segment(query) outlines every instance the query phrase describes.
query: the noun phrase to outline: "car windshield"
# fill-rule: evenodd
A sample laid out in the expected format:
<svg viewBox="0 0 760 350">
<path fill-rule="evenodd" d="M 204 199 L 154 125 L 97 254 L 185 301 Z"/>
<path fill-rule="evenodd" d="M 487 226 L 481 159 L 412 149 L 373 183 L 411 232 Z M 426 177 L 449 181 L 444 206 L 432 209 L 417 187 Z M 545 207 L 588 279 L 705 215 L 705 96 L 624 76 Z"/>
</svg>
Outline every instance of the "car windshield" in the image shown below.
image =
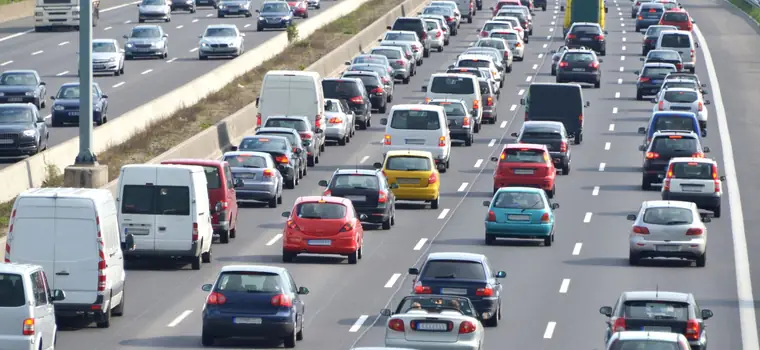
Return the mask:
<svg viewBox="0 0 760 350">
<path fill-rule="evenodd" d="M 664 99 L 669 102 L 676 103 L 692 103 L 698 100 L 698 95 L 696 91 L 665 91 L 664 95 Z"/>
<path fill-rule="evenodd" d="M 624 303 L 623 308 L 623 317 L 631 319 L 660 320 L 672 320 L 685 321 L 689 319 L 688 304 L 680 302 L 655 300 L 649 301 L 635 301 L 629 300 Z"/>
<path fill-rule="evenodd" d="M 420 130 L 437 130 L 441 128 L 438 112 L 425 110 L 397 110 L 393 112 L 391 119 L 390 127 L 393 129 Z"/>
<path fill-rule="evenodd" d="M 660 45 L 661 47 L 676 48 L 691 48 L 691 40 L 688 34 L 672 33 L 674 34 L 670 34 L 662 35 Z"/>
<path fill-rule="evenodd" d="M 423 10 L 423 14 L 429 14 L 446 15 L 450 14 L 450 9 L 443 7 L 439 7 L 435 6 L 437 7 L 427 7 Z"/>
<path fill-rule="evenodd" d="M 4 106 L 0 105 L 0 124 L 31 124 L 35 122 L 34 115 L 31 109 L 26 107 Z"/>
<path fill-rule="evenodd" d="M 461 260 L 431 260 L 426 263 L 420 275 L 420 279 L 457 279 L 478 280 L 483 281 L 487 279 L 484 268 L 480 262 Z"/>
<path fill-rule="evenodd" d="M 277 138 L 245 138 L 241 143 L 238 149 L 242 151 L 252 151 L 275 152 L 284 152 L 287 148 L 286 140 Z"/>
<path fill-rule="evenodd" d="M 680 22 L 684 22 L 689 21 L 689 17 L 686 13 L 678 12 L 665 12 L 662 19 L 663 21 Z"/>
<path fill-rule="evenodd" d="M 500 22 L 489 22 L 484 25 L 484 26 L 482 30 L 483 31 L 487 32 L 498 29 L 512 29 L 510 23 Z"/>
<path fill-rule="evenodd" d="M 544 209 L 545 205 L 543 197 L 537 193 L 525 192 L 502 192 L 504 191 L 498 193 L 492 204 L 493 208 L 518 209 Z"/>
<path fill-rule="evenodd" d="M 31 73 L 21 73 L 7 72 L 0 75 L 0 85 L 5 86 L 33 86 L 38 84 L 37 79 L 35 74 Z"/>
<path fill-rule="evenodd" d="M 497 33 L 492 33 L 491 32 L 490 37 L 504 39 L 508 41 L 517 41 L 519 38 L 518 34 L 509 32 L 495 32 Z"/>
<path fill-rule="evenodd" d="M 466 116 L 466 111 L 464 106 L 460 103 L 445 102 L 433 101 L 428 104 L 442 106 L 444 109 L 447 116 L 448 117 Z"/>
<path fill-rule="evenodd" d="M 227 162 L 230 167 L 253 168 L 267 168 L 267 160 L 263 156 L 249 155 L 226 155 L 223 160 Z"/>
<path fill-rule="evenodd" d="M 647 224 L 660 225 L 677 225 L 692 224 L 693 220 L 693 215 L 691 210 L 687 208 L 673 207 L 657 207 L 646 209 L 643 218 L 643 222 Z"/>
<path fill-rule="evenodd" d="M 389 59 L 398 59 L 402 58 L 402 54 L 399 50 L 385 49 L 372 49 L 372 54 L 382 55 L 388 58 Z"/>
<path fill-rule="evenodd" d="M 326 103 L 328 102 L 327 100 L 324 107 L 325 108 L 325 112 L 332 112 L 336 113 L 341 112 L 340 108 L 339 103 L 337 100 L 329 101 L 330 102 L 332 103 Z"/>
<path fill-rule="evenodd" d="M 675 178 L 709 180 L 713 180 L 714 176 L 717 176 L 717 170 L 712 164 L 699 162 L 677 162 L 672 164 L 672 177 Z"/>
<path fill-rule="evenodd" d="M 57 94 L 56 98 L 61 99 L 78 99 L 80 96 L 80 89 L 78 85 L 75 85 L 71 86 L 65 86 L 61 87 Z"/>
<path fill-rule="evenodd" d="M 408 18 L 398 18 L 392 27 L 392 30 L 399 31 L 416 31 L 422 27 L 420 24 L 421 19 L 417 18 L 412 19 Z"/>
<path fill-rule="evenodd" d="M 670 153 L 676 153 L 697 152 L 697 142 L 694 138 L 688 137 L 687 138 L 679 136 L 672 136 L 668 137 L 656 137 L 652 146 L 652 152 L 669 154 Z"/>
<path fill-rule="evenodd" d="M 321 202 L 304 202 L 306 203 L 301 203 L 296 206 L 296 216 L 303 219 L 343 219 L 346 215 L 347 208 L 342 204 Z"/>
<path fill-rule="evenodd" d="M 501 162 L 528 163 L 544 163 L 547 161 L 547 157 L 544 151 L 539 149 L 507 149 L 501 156 Z"/>
<path fill-rule="evenodd" d="M 310 131 L 310 127 L 307 122 L 303 120 L 295 119 L 273 118 L 271 117 L 266 120 L 264 127 L 277 127 L 288 128 L 293 129 L 299 132 L 303 132 Z"/>
<path fill-rule="evenodd" d="M 281 277 L 274 273 L 259 272 L 239 271 L 229 271 L 221 274 L 216 284 L 215 291 L 226 293 L 255 293 L 278 294 L 284 291 L 284 284 Z"/>
<path fill-rule="evenodd" d="M 573 62 L 584 63 L 591 62 L 595 61 L 595 58 L 593 54 L 589 53 L 569 52 L 565 53 L 563 57 L 563 61 L 568 62 Z"/>
<path fill-rule="evenodd" d="M 649 339 L 644 339 L 638 340 L 617 340 L 611 345 L 610 350 L 680 350 L 682 349 L 678 343 L 674 341 L 664 341 Z"/>
<path fill-rule="evenodd" d="M 675 69 L 671 67 L 645 67 L 642 76 L 659 78 L 660 77 L 664 77 L 670 73 L 675 72 Z"/>
<path fill-rule="evenodd" d="M 351 189 L 374 190 L 379 190 L 379 182 L 378 177 L 374 175 L 356 174 L 338 174 L 333 177 L 330 186 L 333 189 Z"/>
<path fill-rule="evenodd" d="M 386 170 L 403 171 L 430 171 L 432 167 L 430 159 L 424 157 L 410 156 L 392 156 L 394 157 L 389 157 L 385 165 Z"/>
<path fill-rule="evenodd" d="M 658 116 L 655 122 L 653 131 L 664 130 L 694 131 L 694 120 L 688 117 L 672 116 Z"/>
<path fill-rule="evenodd" d="M 26 304 L 26 297 L 23 283 L 22 276 L 17 274 L 4 273 L 0 273 L 0 308 L 9 307 L 13 307 L 13 308 L 22 306 Z"/>
<path fill-rule="evenodd" d="M 297 136 L 292 133 L 286 132 L 279 132 L 265 131 L 261 131 L 256 133 L 256 135 L 267 135 L 278 136 L 282 137 L 287 138 L 291 145 L 298 145 L 301 140 L 298 139 Z"/>
<path fill-rule="evenodd" d="M 142 5 L 149 6 L 158 6 L 163 5 L 165 4 L 164 0 L 143 0 L 142 3 Z"/>
<path fill-rule="evenodd" d="M 408 33 L 390 32 L 385 35 L 384 40 L 391 41 L 417 41 L 417 38 L 415 33 Z"/>
<path fill-rule="evenodd" d="M 647 29 L 646 36 L 647 37 L 659 37 L 659 33 L 663 31 L 664 30 L 677 30 L 677 28 L 673 26 L 651 26 Z"/>
<path fill-rule="evenodd" d="M 157 38 L 161 36 L 160 30 L 158 28 L 152 27 L 144 27 L 140 28 L 134 28 L 131 33 L 130 37 L 135 38 Z"/>
<path fill-rule="evenodd" d="M 115 44 L 111 42 L 93 42 L 92 52 L 95 53 L 113 53 L 117 52 L 117 49 Z"/>
<path fill-rule="evenodd" d="M 364 56 L 358 56 L 353 59 L 352 64 L 378 64 L 383 65 L 387 64 L 387 56 L 384 60 L 382 57 L 376 57 L 382 55 L 376 54 L 373 56 L 362 55 Z"/>
<path fill-rule="evenodd" d="M 679 53 L 675 51 L 666 50 L 658 51 L 651 51 L 647 57 L 647 61 L 668 60 L 673 60 L 682 61 Z"/>
<path fill-rule="evenodd" d="M 237 35 L 236 30 L 232 28 L 215 28 L 211 27 L 213 28 L 207 28 L 204 37 L 236 37 Z"/>
<path fill-rule="evenodd" d="M 265 13 L 285 13 L 290 11 L 290 8 L 287 2 L 279 2 L 277 3 L 265 3 L 262 7 L 260 11 L 260 12 Z"/>
<path fill-rule="evenodd" d="M 399 313 L 406 313 L 412 310 L 424 310 L 430 313 L 439 313 L 442 311 L 450 311 L 457 310 L 466 316 L 476 317 L 475 311 L 470 307 L 471 303 L 467 298 L 461 297 L 452 297 L 448 296 L 444 297 L 427 296 L 411 296 L 405 298 L 399 305 L 397 309 Z"/>
<path fill-rule="evenodd" d="M 576 34 L 584 35 L 597 34 L 601 34 L 601 30 L 600 28 L 596 26 L 584 25 L 577 25 L 572 27 L 571 33 Z"/>
<path fill-rule="evenodd" d="M 490 47 L 495 48 L 501 50 L 505 49 L 504 41 L 500 40 L 479 40 L 476 45 L 476 46 L 481 47 Z"/>
<path fill-rule="evenodd" d="M 464 94 L 469 95 L 474 93 L 475 86 L 472 82 L 473 78 L 469 78 L 453 76 L 438 76 L 433 78 L 430 90 L 431 93 L 448 94 Z M 483 61 L 487 63 L 489 61 Z"/>
<path fill-rule="evenodd" d="M 344 74 L 343 73 L 342 78 L 355 78 L 360 79 L 365 86 L 379 86 L 380 84 L 379 80 L 376 77 L 364 74 L 353 74 L 347 73 L 349 74 Z"/>
</svg>

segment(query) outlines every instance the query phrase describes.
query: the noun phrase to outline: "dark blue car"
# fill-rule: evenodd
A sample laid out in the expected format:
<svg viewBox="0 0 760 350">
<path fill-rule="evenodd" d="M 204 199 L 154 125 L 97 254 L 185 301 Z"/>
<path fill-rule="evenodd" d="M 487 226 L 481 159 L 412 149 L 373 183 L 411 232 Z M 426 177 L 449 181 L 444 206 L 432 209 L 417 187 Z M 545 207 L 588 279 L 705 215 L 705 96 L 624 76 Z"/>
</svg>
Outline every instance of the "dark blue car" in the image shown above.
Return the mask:
<svg viewBox="0 0 760 350">
<path fill-rule="evenodd" d="M 55 96 L 49 97 L 54 101 L 52 106 L 51 121 L 52 126 L 57 127 L 66 124 L 79 124 L 80 102 L 80 91 L 78 82 L 62 84 Z M 107 114 L 108 108 L 108 96 L 104 94 L 97 83 L 93 83 L 92 91 L 93 107 L 93 120 L 96 125 L 101 125 L 108 120 Z"/>
<path fill-rule="evenodd" d="M 705 136 L 704 132 L 700 132 L 700 129 L 697 117 L 694 113 L 690 112 L 660 111 L 662 112 L 655 112 L 652 116 L 647 127 L 640 127 L 637 133 L 645 135 L 644 146 L 649 145 L 655 132 L 664 130 L 685 131 L 691 131 L 698 135 Z"/>
<path fill-rule="evenodd" d="M 259 14 L 257 25 L 257 31 L 262 31 L 268 28 L 280 28 L 278 29 L 286 28 L 292 24 L 294 15 L 288 3 L 284 1 L 268 1 L 263 3 L 261 9 L 255 11 Z"/>
</svg>

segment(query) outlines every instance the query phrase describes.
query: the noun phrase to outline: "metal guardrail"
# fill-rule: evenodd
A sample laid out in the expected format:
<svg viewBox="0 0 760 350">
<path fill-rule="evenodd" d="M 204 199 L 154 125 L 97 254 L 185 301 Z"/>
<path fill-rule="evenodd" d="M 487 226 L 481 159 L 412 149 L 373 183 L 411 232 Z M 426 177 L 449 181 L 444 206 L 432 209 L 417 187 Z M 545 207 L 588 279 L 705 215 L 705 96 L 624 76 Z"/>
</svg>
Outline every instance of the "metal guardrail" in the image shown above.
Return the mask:
<svg viewBox="0 0 760 350">
<path fill-rule="evenodd" d="M 754 7 L 759 8 L 760 8 L 760 1 L 756 0 L 743 0 L 748 4 L 749 4 Z"/>
</svg>

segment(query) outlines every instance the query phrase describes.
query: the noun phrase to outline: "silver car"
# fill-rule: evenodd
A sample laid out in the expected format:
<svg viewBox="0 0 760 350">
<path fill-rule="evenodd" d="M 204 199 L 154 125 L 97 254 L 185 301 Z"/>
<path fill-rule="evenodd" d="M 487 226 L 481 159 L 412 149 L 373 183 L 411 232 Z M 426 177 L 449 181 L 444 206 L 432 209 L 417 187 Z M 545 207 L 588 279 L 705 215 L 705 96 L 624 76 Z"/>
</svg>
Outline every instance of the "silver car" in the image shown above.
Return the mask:
<svg viewBox="0 0 760 350">
<path fill-rule="evenodd" d="M 252 17 L 253 10 L 251 10 L 251 0 L 221 0 L 218 6 L 217 11 L 217 18 L 224 18 L 227 16 L 239 16 Z"/>
<path fill-rule="evenodd" d="M 683 334 L 670 332 L 648 331 L 624 331 L 614 333 L 607 343 L 606 350 L 636 349 L 661 349 L 684 350 L 690 350 L 689 342 Z"/>
<path fill-rule="evenodd" d="M 235 188 L 238 203 L 239 202 L 255 201 L 260 202 L 267 202 L 270 208 L 276 208 L 278 204 L 282 204 L 283 184 L 283 178 L 270 154 L 263 152 L 243 151 L 225 152 L 222 159 L 229 164 L 234 179 L 242 179 L 242 186 Z"/>
<path fill-rule="evenodd" d="M 450 37 L 452 34 L 452 30 L 447 23 L 443 15 L 434 15 L 424 14 L 419 16 L 424 19 L 433 19 L 437 21 L 440 25 L 444 33 L 444 44 L 445 46 L 449 45 Z"/>
<path fill-rule="evenodd" d="M 93 72 L 94 74 L 101 73 L 109 73 L 118 76 L 124 73 L 125 55 L 125 51 L 120 48 L 118 42 L 113 39 L 94 39 L 92 42 L 92 50 Z"/>
<path fill-rule="evenodd" d="M 163 30 L 161 26 L 155 25 L 139 25 L 134 27 L 129 35 L 124 35 L 124 38 L 127 40 L 125 44 L 125 59 L 128 60 L 138 57 L 168 58 L 169 43 L 168 36 Z"/>
<path fill-rule="evenodd" d="M 346 104 L 337 99 L 325 99 L 325 119 L 328 121 L 324 131 L 325 137 L 327 141 L 334 141 L 343 146 L 350 142 L 350 139 L 355 129 L 353 113 Z"/>
<path fill-rule="evenodd" d="M 404 44 L 410 45 L 415 59 L 416 59 L 417 65 L 422 65 L 424 57 L 424 46 L 415 32 L 407 31 L 387 31 L 383 38 L 379 40 L 381 46 L 387 45 Z"/>
<path fill-rule="evenodd" d="M 293 129 L 297 131 L 301 137 L 309 159 L 308 163 L 311 164 L 318 163 L 320 151 L 323 147 L 325 143 L 325 135 L 324 130 L 319 129 L 313 130 L 310 117 L 302 116 L 269 116 L 263 126 L 264 127 L 280 127 Z"/>
<path fill-rule="evenodd" d="M 138 10 L 138 19 L 139 23 L 143 23 L 146 21 L 158 21 L 171 22 L 171 0 L 142 0 L 141 3 L 137 4 Z"/>
<path fill-rule="evenodd" d="M 404 51 L 401 47 L 391 46 L 382 46 L 373 48 L 369 54 L 386 56 L 393 70 L 393 75 L 394 79 L 401 80 L 403 84 L 408 84 L 414 70 L 414 63 L 412 60 L 405 58 Z"/>
<path fill-rule="evenodd" d="M 698 267 L 706 266 L 707 230 L 705 223 L 712 221 L 707 214 L 700 214 L 695 203 L 690 202 L 653 200 L 643 202 L 637 215 L 628 215 L 627 219 L 634 222 L 630 234 L 629 265 L 637 265 L 642 258 L 677 258 L 695 260 Z"/>
<path fill-rule="evenodd" d="M 395 87 L 395 83 L 393 77 L 391 76 L 392 70 L 391 68 L 391 73 L 387 72 L 390 70 L 387 67 L 380 64 L 353 64 L 346 69 L 346 71 L 371 71 L 377 73 L 380 77 L 383 84 L 383 88 L 388 92 L 387 98 L 387 102 L 392 102 Z"/>
<path fill-rule="evenodd" d="M 319 0 L 307 0 L 307 3 L 309 8 L 313 8 L 318 10 L 321 9 L 321 1 Z"/>
<path fill-rule="evenodd" d="M 236 25 L 223 24 L 217 25 L 209 25 L 206 29 L 203 35 L 200 36 L 198 55 L 200 60 L 204 60 L 212 56 L 218 56 L 237 57 L 244 53 L 244 38 L 245 34 L 240 32 Z"/>
</svg>

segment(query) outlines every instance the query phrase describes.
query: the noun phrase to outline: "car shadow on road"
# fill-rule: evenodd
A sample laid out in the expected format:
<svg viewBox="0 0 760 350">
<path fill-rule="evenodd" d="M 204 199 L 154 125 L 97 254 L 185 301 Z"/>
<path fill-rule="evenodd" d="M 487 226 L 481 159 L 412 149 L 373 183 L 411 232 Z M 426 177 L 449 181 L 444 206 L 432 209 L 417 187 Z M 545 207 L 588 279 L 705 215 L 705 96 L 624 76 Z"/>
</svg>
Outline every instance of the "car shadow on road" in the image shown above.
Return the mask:
<svg viewBox="0 0 760 350">
<path fill-rule="evenodd" d="M 214 260 L 222 262 L 247 263 L 262 263 L 266 264 L 279 263 L 283 263 L 282 259 L 282 255 L 273 255 L 264 254 L 260 255 L 250 255 L 236 256 L 214 257 Z M 311 264 L 324 265 L 326 264 L 331 265 L 345 263 L 346 259 L 345 257 L 336 256 L 314 255 L 298 255 L 291 264 Z"/>
<path fill-rule="evenodd" d="M 138 271 L 192 271 L 189 261 L 161 259 L 141 258 L 140 260 L 129 260 L 125 261 L 125 269 L 129 270 Z"/>
<path fill-rule="evenodd" d="M 651 117 L 642 116 L 636 117 L 627 116 L 623 117 L 616 117 L 612 119 L 613 121 L 622 122 L 647 122 L 650 118 Z M 644 109 L 638 110 L 631 109 L 627 110 L 621 110 L 620 113 L 634 112 L 638 111 L 642 111 Z M 646 109 L 647 112 L 650 109 Z"/>
<path fill-rule="evenodd" d="M 596 258 L 590 258 L 564 261 L 564 264 L 584 266 L 596 266 L 609 267 L 630 266 L 627 257 L 598 257 Z M 642 259 L 636 268 L 656 267 L 661 268 L 681 268 L 690 267 L 693 265 L 693 261 L 677 259 Z"/>
<path fill-rule="evenodd" d="M 123 346 L 146 347 L 155 348 L 153 347 L 182 349 L 193 348 L 202 348 L 200 334 L 196 336 L 164 336 L 149 338 L 135 339 L 131 339 L 120 341 L 119 345 Z M 242 347 L 256 349 L 263 349 L 281 346 L 281 342 L 266 341 L 243 339 L 220 339 L 215 342 L 214 346 L 224 348 L 240 348 Z"/>
</svg>

